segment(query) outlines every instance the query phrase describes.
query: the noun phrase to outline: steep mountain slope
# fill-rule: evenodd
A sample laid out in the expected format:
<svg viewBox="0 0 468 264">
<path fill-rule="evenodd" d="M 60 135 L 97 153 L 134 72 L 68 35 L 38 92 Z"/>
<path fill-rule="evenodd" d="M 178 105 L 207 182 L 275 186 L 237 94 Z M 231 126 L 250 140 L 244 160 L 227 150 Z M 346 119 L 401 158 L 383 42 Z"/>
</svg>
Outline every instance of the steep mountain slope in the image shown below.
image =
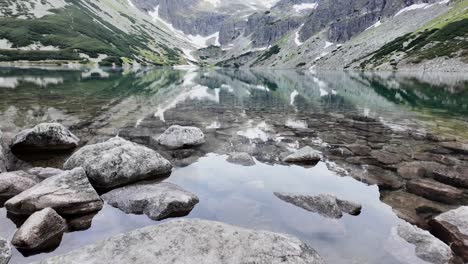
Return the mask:
<svg viewBox="0 0 468 264">
<path fill-rule="evenodd" d="M 135 63 L 157 65 L 166 65 L 185 64 L 185 59 L 181 48 L 186 47 L 190 49 L 191 45 L 173 36 L 164 26 L 152 20 L 150 16 L 133 7 L 131 2 L 124 0 L 100 0 L 96 1 L 84 0 L 71 1 L 67 0 L 5 0 L 0 3 L 0 61 L 16 61 L 20 60 L 37 61 L 49 60 L 60 61 L 77 61 L 83 63 L 94 61 L 106 65 L 128 63 Z"/>
<path fill-rule="evenodd" d="M 467 26 L 468 0 L 253 0 L 247 1 L 235 0 L 44 0 L 5 0 L 0 3 L 0 61 L 34 60 L 61 60 L 83 62 L 99 62 L 104 65 L 127 63 L 159 65 L 213 65 L 227 67 L 318 68 L 327 69 L 424 69 L 455 70 L 467 69 Z"/>
</svg>

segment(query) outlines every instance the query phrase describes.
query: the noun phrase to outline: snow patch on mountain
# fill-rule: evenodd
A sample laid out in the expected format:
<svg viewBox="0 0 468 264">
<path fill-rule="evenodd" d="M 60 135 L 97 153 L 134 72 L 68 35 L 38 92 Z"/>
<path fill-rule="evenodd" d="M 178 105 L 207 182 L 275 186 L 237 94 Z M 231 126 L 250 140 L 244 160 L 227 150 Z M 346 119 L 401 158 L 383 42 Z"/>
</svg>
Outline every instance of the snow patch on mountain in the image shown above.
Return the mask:
<svg viewBox="0 0 468 264">
<path fill-rule="evenodd" d="M 301 3 L 303 4 L 299 4 L 293 5 L 293 9 L 298 13 L 308 10 L 313 10 L 317 8 L 318 7 L 318 3 Z"/>
</svg>

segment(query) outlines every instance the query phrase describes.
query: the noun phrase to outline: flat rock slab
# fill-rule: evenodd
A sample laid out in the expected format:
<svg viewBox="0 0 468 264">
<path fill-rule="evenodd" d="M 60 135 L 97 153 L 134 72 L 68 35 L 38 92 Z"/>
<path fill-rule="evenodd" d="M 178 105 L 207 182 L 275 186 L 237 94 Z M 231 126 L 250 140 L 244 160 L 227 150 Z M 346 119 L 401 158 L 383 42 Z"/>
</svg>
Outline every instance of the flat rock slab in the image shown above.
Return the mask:
<svg viewBox="0 0 468 264">
<path fill-rule="evenodd" d="M 441 145 L 441 146 L 461 154 L 468 154 L 468 143 L 458 142 L 443 142 L 439 144 Z"/>
<path fill-rule="evenodd" d="M 8 212 L 15 214 L 30 215 L 37 211 L 50 207 L 57 211 L 60 215 L 65 214 L 71 215 L 76 214 L 84 214 L 100 210 L 104 204 L 97 193 L 93 188 L 87 179 L 85 171 L 81 168 L 76 168 L 69 171 L 65 171 L 61 174 L 49 178 L 43 181 L 29 189 L 15 196 L 6 202 L 5 206 Z"/>
<path fill-rule="evenodd" d="M 393 172 L 389 170 L 385 170 L 379 167 L 371 165 L 367 165 L 364 170 L 360 169 L 351 171 L 351 176 L 356 179 L 367 184 L 372 185 L 377 185 L 379 188 L 379 190 L 395 190 L 400 189 L 404 185 L 402 180 Z"/>
<path fill-rule="evenodd" d="M 351 145 L 346 145 L 345 147 L 349 149 L 354 155 L 359 156 L 366 156 L 370 155 L 370 154 L 372 150 L 369 146 L 361 145 L 357 144 L 353 144 Z"/>
<path fill-rule="evenodd" d="M 121 138 L 115 137 L 103 143 L 86 146 L 80 149 L 69 158 L 64 165 L 64 169 L 70 169 L 78 167 L 82 167 L 85 171 L 92 185 L 97 188 L 106 189 L 115 188 L 130 183 L 156 177 L 165 176 L 171 172 L 172 166 L 169 161 L 153 150 L 126 140 Z"/>
<path fill-rule="evenodd" d="M 171 263 L 180 264 L 219 263 L 234 263 L 245 264 L 249 263 L 280 264 L 321 264 L 325 263 L 316 251 L 298 239 L 291 236 L 263 231 L 254 231 L 217 222 L 193 219 L 172 221 L 160 225 L 147 227 L 112 237 L 62 256 L 53 257 L 42 261 L 41 264 L 80 264 L 84 263 L 93 264 L 101 264 L 105 263 L 122 264 Z"/>
<path fill-rule="evenodd" d="M 175 125 L 170 127 L 162 134 L 157 138 L 157 142 L 161 145 L 170 148 L 174 149 L 186 147 L 191 147 L 200 145 L 205 143 L 205 136 L 201 129 L 195 127 L 191 127 Z"/>
<path fill-rule="evenodd" d="M 434 169 L 432 174 L 434 178 L 435 179 L 441 182 L 454 186 L 464 188 L 468 188 L 468 167 L 455 167 L 439 166 L 439 168 Z"/>
<path fill-rule="evenodd" d="M 153 220 L 161 220 L 173 216 L 185 215 L 189 213 L 199 201 L 197 196 L 189 192 L 174 184 L 165 182 L 163 183 L 141 183 L 128 186 L 113 190 L 101 196 L 103 199 L 112 206 L 118 208 L 126 213 L 140 214 L 144 213 Z"/>
<path fill-rule="evenodd" d="M 464 197 L 463 191 L 454 187 L 450 186 L 428 178 L 423 179 L 411 180 L 406 185 L 408 192 L 421 196 L 434 201 L 437 201 L 448 204 L 459 204 Z"/>
<path fill-rule="evenodd" d="M 294 153 L 288 156 L 283 159 L 284 162 L 293 163 L 314 164 L 320 161 L 321 159 L 321 153 L 309 146 L 305 146 Z"/>
<path fill-rule="evenodd" d="M 12 142 L 11 148 L 13 152 L 42 151 L 70 150 L 78 146 L 79 139 L 66 128 L 62 125 L 57 123 L 41 123 L 33 128 L 22 131 L 15 136 Z"/>
<path fill-rule="evenodd" d="M 11 247 L 8 241 L 7 241 L 1 237 L 0 238 L 0 264 L 6 264 L 8 263 L 10 259 L 12 254 L 11 249 Z"/>
<path fill-rule="evenodd" d="M 428 232 L 415 226 L 405 222 L 404 222 L 391 229 L 391 239 L 398 243 L 388 252 L 403 263 L 422 264 L 428 263 L 437 264 L 460 263 L 455 261 L 459 260 L 453 253 L 449 246 Z M 406 242 L 414 245 L 414 249 L 400 246 Z"/>
<path fill-rule="evenodd" d="M 290 203 L 303 209 L 312 212 L 318 213 L 323 216 L 338 219 L 342 217 L 344 212 L 351 215 L 359 215 L 361 211 L 361 205 L 357 203 L 349 201 L 339 199 L 335 196 L 330 194 L 322 194 L 314 196 L 297 194 L 283 193 L 275 192 L 274 194 L 280 199 L 288 203 Z"/>
<path fill-rule="evenodd" d="M 371 156 L 381 163 L 387 165 L 391 165 L 396 164 L 402 161 L 403 161 L 403 157 L 401 155 L 394 153 L 378 150 L 373 150 L 375 151 L 371 151 Z"/>
<path fill-rule="evenodd" d="M 251 155 L 247 153 L 243 152 L 230 153 L 227 159 L 228 162 L 245 166 L 252 166 L 256 164 L 255 161 Z"/>
<path fill-rule="evenodd" d="M 12 240 L 12 244 L 19 249 L 34 250 L 44 247 L 53 240 L 61 239 L 62 236 L 67 227 L 66 222 L 56 211 L 50 208 L 46 208 L 37 212 L 36 212 L 29 217 L 26 221 L 15 233 Z"/>
<path fill-rule="evenodd" d="M 468 206 L 463 206 L 456 209 L 441 214 L 433 219 L 429 222 L 432 228 L 432 233 L 443 241 L 451 246 L 452 250 L 466 262 L 468 262 Z"/>
<path fill-rule="evenodd" d="M 387 204 L 391 206 L 393 211 L 397 214 L 398 217 L 412 224 L 424 229 L 428 230 L 429 226 L 426 219 L 432 215 L 436 215 L 448 210 L 451 209 L 451 206 L 439 203 L 414 194 L 399 190 L 400 191 L 389 192 L 383 197 L 382 201 Z"/>
<path fill-rule="evenodd" d="M 23 171 L 17 171 L 11 172 L 0 173 L 0 199 L 8 199 L 34 186 L 40 182 L 39 178 L 33 175 L 27 173 Z"/>
<path fill-rule="evenodd" d="M 430 177 L 433 175 L 433 171 L 441 167 L 441 164 L 434 162 L 417 161 L 413 161 L 411 162 L 407 162 L 400 164 L 397 170 L 399 175 L 403 178 L 406 179 L 416 179 L 426 177 Z"/>
</svg>

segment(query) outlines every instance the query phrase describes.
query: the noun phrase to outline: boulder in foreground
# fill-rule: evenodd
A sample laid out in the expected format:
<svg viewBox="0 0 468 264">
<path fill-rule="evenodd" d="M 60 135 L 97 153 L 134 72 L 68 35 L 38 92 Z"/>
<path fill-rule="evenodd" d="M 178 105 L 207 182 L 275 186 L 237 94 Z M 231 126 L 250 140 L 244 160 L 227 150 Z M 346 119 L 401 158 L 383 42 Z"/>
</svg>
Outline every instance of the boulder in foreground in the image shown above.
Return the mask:
<svg viewBox="0 0 468 264">
<path fill-rule="evenodd" d="M 40 249 L 49 245 L 49 243 L 56 243 L 56 241 L 60 242 L 62 236 L 67 227 L 66 222 L 56 211 L 50 208 L 46 208 L 31 215 L 21 227 L 15 233 L 12 240 L 12 244 L 19 249 L 32 250 Z"/>
<path fill-rule="evenodd" d="M 339 199 L 335 196 L 330 194 L 322 194 L 314 196 L 306 195 L 285 193 L 275 192 L 274 194 L 280 199 L 288 203 L 290 203 L 303 209 L 312 212 L 318 213 L 323 216 L 337 219 L 342 217 L 344 212 L 351 215 L 359 215 L 361 211 L 361 205 L 357 203 L 349 201 Z"/>
<path fill-rule="evenodd" d="M 12 254 L 11 249 L 9 242 L 4 239 L 0 237 L 0 264 L 6 264 L 8 263 L 10 259 Z"/>
<path fill-rule="evenodd" d="M 205 143 L 205 136 L 201 129 L 194 127 L 187 127 L 176 125 L 172 125 L 174 126 L 169 127 L 166 131 L 157 138 L 158 143 L 166 147 L 174 149 L 186 147 L 191 147 L 200 145 Z"/>
<path fill-rule="evenodd" d="M 231 263 L 298 264 L 321 264 L 325 263 L 314 249 L 292 236 L 263 231 L 250 230 L 222 223 L 203 220 L 192 219 L 171 221 L 160 225 L 147 227 L 112 237 L 62 256 L 53 257 L 39 262 L 45 264 L 60 264 L 64 263 L 73 264 L 83 263 L 94 264 L 138 264 L 151 263 L 170 264 Z"/>
<path fill-rule="evenodd" d="M 436 217 L 429 222 L 432 229 L 433 234 L 439 238 L 446 243 L 450 245 L 453 251 L 458 255 L 466 262 L 468 262 L 468 206 L 463 206 L 458 208 L 444 213 Z"/>
<path fill-rule="evenodd" d="M 130 183 L 158 176 L 166 175 L 170 173 L 172 169 L 170 162 L 153 150 L 118 137 L 115 137 L 103 143 L 85 146 L 73 154 L 66 162 L 64 166 L 65 169 L 70 169 L 78 167 L 82 167 L 85 171 L 92 185 L 101 189 L 108 189 L 115 188 Z"/>
<path fill-rule="evenodd" d="M 143 213 L 154 220 L 161 220 L 173 216 L 187 215 L 199 201 L 198 197 L 174 184 L 165 182 L 163 183 L 140 183 L 116 189 L 101 196 L 103 199 L 112 206 L 120 209 L 126 213 L 142 214 Z"/>
<path fill-rule="evenodd" d="M 14 152 L 33 152 L 69 150 L 78 147 L 79 139 L 66 128 L 62 125 L 57 123 L 41 123 L 33 128 L 24 130 L 18 133 L 14 138 L 10 149 Z"/>
<path fill-rule="evenodd" d="M 392 234 L 394 233 L 407 242 L 415 246 L 414 251 L 414 255 L 418 258 L 422 260 L 426 263 L 440 264 L 457 263 L 458 259 L 453 253 L 449 246 L 435 237 L 427 231 L 421 229 L 406 222 L 405 221 L 392 230 Z M 413 263 L 419 263 L 419 261 L 414 260 Z M 398 252 L 393 252 L 394 254 L 398 254 Z M 408 257 L 406 256 L 399 256 L 402 257 Z"/>
<path fill-rule="evenodd" d="M 15 214 L 30 215 L 37 211 L 50 207 L 57 211 L 60 214 L 72 215 L 75 214 L 84 214 L 100 210 L 103 206 L 103 202 L 97 193 L 90 184 L 83 169 L 81 168 L 76 168 L 69 171 L 65 171 L 61 174 L 49 178 L 27 190 L 15 196 L 6 202 L 5 206 L 8 212 Z"/>
</svg>

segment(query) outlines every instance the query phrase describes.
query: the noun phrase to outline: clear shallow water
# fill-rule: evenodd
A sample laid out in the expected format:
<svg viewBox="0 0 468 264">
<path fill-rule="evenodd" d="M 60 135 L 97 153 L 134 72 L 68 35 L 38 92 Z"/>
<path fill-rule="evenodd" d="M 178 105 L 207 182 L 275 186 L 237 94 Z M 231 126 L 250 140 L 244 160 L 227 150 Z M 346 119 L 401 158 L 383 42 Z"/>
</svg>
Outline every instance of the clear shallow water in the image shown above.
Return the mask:
<svg viewBox="0 0 468 264">
<path fill-rule="evenodd" d="M 70 127 L 83 141 L 91 143 L 116 134 L 152 147 L 152 139 L 167 123 L 194 124 L 208 130 L 209 145 L 199 159 L 184 163 L 184 167 L 178 166 L 166 181 L 173 182 L 198 195 L 201 201 L 187 217 L 215 220 L 250 228 L 275 231 L 294 235 L 306 241 L 331 263 L 400 263 L 394 256 L 401 250 L 412 251 L 413 246 L 401 241 L 391 240 L 391 229 L 400 221 L 389 206 L 381 202 L 378 186 L 369 186 L 352 178 L 338 175 L 332 163 L 321 162 L 315 167 L 308 168 L 275 164 L 264 141 L 277 141 L 292 149 L 297 148 L 297 141 L 280 141 L 287 133 L 278 129 L 278 124 L 301 125 L 300 119 L 312 124 L 322 115 L 340 116 L 346 114 L 355 114 L 373 117 L 395 130 L 434 131 L 441 134 L 466 137 L 468 105 L 467 85 L 460 76 L 446 76 L 419 78 L 412 76 L 396 76 L 349 73 L 324 73 L 316 74 L 291 71 L 260 72 L 211 70 L 203 71 L 180 71 L 161 69 L 136 72 L 56 70 L 26 69 L 0 69 L 0 128 L 8 137 L 20 130 L 44 121 L 59 121 Z M 84 231 L 65 234 L 60 247 L 53 252 L 24 258 L 19 252 L 15 252 L 11 263 L 27 263 L 53 255 L 61 254 L 118 233 L 149 225 L 159 224 L 142 215 L 127 215 L 107 205 L 93 219 L 92 227 Z M 272 194 L 277 191 L 310 194 L 329 193 L 362 203 L 364 211 L 358 216 L 346 216 L 337 220 L 329 219 L 283 202 Z M 233 149 L 257 150 L 261 160 L 252 168 L 227 163 L 223 154 Z M 10 239 L 17 228 L 7 217 L 4 209 L 0 209 L 0 236 Z M 313 127 L 321 132 L 311 141 L 318 145 L 327 134 L 327 128 Z M 37 162 L 33 165 L 48 165 L 60 167 L 61 160 Z M 225 145 L 226 138 L 233 135 L 248 136 L 231 140 Z M 27 165 L 17 164 L 18 168 Z"/>
</svg>

